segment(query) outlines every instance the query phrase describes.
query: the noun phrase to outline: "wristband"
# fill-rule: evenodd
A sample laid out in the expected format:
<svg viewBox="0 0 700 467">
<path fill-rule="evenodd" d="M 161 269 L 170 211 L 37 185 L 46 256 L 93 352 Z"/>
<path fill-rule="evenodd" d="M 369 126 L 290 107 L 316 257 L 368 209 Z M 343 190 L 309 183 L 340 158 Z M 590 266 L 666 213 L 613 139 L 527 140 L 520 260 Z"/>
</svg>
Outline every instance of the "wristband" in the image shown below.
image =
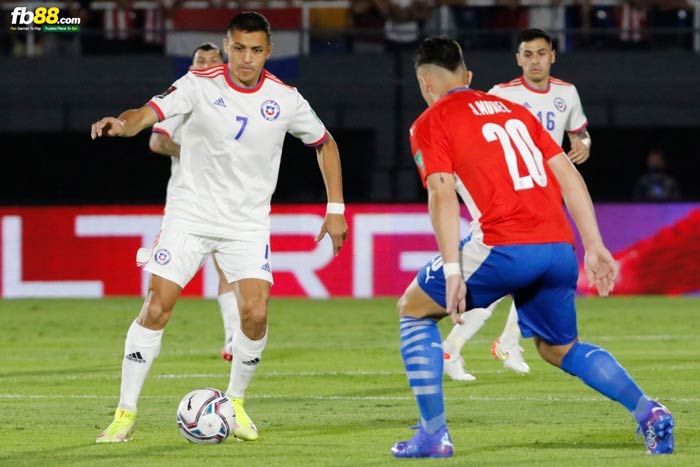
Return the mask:
<svg viewBox="0 0 700 467">
<path fill-rule="evenodd" d="M 452 275 L 460 275 L 462 274 L 460 264 L 457 262 L 454 262 L 450 263 L 444 263 L 443 266 L 443 271 L 445 278 Z"/>
<path fill-rule="evenodd" d="M 580 139 L 580 140 L 589 150 L 592 142 L 590 137 Z"/>
<path fill-rule="evenodd" d="M 344 203 L 333 202 L 329 202 L 328 201 L 327 206 L 326 214 L 338 214 L 342 215 L 345 211 L 345 207 Z"/>
</svg>

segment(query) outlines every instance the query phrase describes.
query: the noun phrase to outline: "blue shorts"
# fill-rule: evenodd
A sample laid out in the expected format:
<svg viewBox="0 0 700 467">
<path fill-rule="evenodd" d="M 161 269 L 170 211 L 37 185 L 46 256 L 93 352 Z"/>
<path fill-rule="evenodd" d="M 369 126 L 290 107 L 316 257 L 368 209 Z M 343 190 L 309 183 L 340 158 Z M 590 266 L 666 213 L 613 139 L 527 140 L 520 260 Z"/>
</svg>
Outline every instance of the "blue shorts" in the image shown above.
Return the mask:
<svg viewBox="0 0 700 467">
<path fill-rule="evenodd" d="M 518 314 L 518 324 L 524 337 L 538 336 L 550 345 L 563 345 L 574 341 L 578 335 L 577 330 L 575 306 L 575 294 L 578 275 L 578 266 L 573 247 L 567 243 L 556 243 L 498 246 L 490 247 L 477 240 L 468 240 L 462 243 L 462 268 L 467 288 L 467 309 L 486 307 L 498 299 L 509 294 L 513 296 Z M 438 304 L 445 308 L 445 282 L 442 266 L 442 257 L 438 255 L 420 270 L 416 278 L 419 286 Z"/>
</svg>

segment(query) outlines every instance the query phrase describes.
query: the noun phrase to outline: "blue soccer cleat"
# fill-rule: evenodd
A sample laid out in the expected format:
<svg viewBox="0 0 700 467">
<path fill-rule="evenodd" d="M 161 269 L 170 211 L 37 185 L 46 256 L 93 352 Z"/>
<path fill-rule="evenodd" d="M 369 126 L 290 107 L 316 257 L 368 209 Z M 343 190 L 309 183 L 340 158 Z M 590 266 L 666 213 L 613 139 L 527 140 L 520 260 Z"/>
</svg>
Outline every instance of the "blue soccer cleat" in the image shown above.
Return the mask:
<svg viewBox="0 0 700 467">
<path fill-rule="evenodd" d="M 653 400 L 648 414 L 642 420 L 639 425 L 637 432 L 642 433 L 645 439 L 647 450 L 647 454 L 671 454 L 674 450 L 674 418 L 668 409 L 664 406 Z"/>
<path fill-rule="evenodd" d="M 421 425 L 417 427 L 418 431 L 411 439 L 405 441 L 401 441 L 394 444 L 391 449 L 393 456 L 399 458 L 418 458 L 431 457 L 436 458 L 449 457 L 453 457 L 453 445 L 448 431 L 445 425 L 433 435 L 428 434 Z"/>
</svg>

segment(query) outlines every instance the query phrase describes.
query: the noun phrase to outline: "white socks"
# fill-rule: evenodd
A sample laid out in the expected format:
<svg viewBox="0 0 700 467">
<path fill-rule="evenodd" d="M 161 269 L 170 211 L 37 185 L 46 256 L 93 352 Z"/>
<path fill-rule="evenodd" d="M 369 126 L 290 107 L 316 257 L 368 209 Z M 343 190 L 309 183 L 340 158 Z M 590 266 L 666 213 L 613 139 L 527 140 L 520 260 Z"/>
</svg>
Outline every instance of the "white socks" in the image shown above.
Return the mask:
<svg viewBox="0 0 700 467">
<path fill-rule="evenodd" d="M 510 308 L 509 314 L 503 331 L 499 338 L 502 348 L 509 349 L 519 345 L 520 337 L 520 329 L 518 325 L 518 317 L 516 308 L 513 302 Z"/>
<path fill-rule="evenodd" d="M 153 361 L 159 354 L 162 340 L 163 330 L 151 330 L 139 325 L 134 319 L 128 331 L 125 344 L 124 358 L 122 364 L 122 373 L 119 408 L 136 411 L 139 396 Z"/>
<path fill-rule="evenodd" d="M 470 339 L 482 328 L 485 323 L 491 316 L 494 309 L 500 301 L 499 299 L 487 308 L 478 308 L 472 309 L 461 315 L 464 323 L 460 325 L 455 325 L 445 340 L 443 344 L 444 351 L 449 354 L 459 354 L 466 341 Z"/>
<path fill-rule="evenodd" d="M 217 296 L 217 299 L 220 309 L 224 326 L 225 336 L 225 343 L 231 342 L 234 333 L 240 326 L 240 317 L 238 309 L 236 297 L 234 292 L 226 292 Z"/>
<path fill-rule="evenodd" d="M 265 335 L 262 339 L 255 341 L 248 338 L 239 327 L 235 332 L 233 338 L 233 357 L 231 368 L 229 385 L 225 394 L 231 398 L 243 398 L 246 390 L 260 361 L 267 339 L 267 328 Z"/>
</svg>

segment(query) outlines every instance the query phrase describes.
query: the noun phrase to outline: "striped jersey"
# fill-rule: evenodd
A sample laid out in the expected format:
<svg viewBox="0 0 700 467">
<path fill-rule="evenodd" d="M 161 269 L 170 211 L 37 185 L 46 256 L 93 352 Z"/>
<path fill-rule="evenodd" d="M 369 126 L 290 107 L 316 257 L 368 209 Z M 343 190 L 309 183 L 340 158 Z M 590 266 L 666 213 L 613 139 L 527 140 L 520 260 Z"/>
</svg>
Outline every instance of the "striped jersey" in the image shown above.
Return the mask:
<svg viewBox="0 0 700 467">
<path fill-rule="evenodd" d="M 424 184 L 427 175 L 440 172 L 454 174 L 457 191 L 470 212 L 472 237 L 490 246 L 560 242 L 573 243 L 573 233 L 563 210 L 560 185 L 546 162 L 563 151 L 531 113 L 521 106 L 501 98 L 462 86 L 442 96 L 419 116 L 412 126 L 410 132 L 412 153 Z"/>
<path fill-rule="evenodd" d="M 258 82 L 253 88 L 244 88 L 237 85 L 230 79 L 227 63 L 203 70 L 192 70 L 178 80 L 165 92 L 152 98 L 148 103 L 155 111 L 161 121 L 180 114 L 183 118 L 179 176 L 173 179 L 168 194 L 163 223 L 163 227 L 171 226 L 189 233 L 222 238 L 236 238 L 238 233 L 269 230 L 270 201 L 276 186 L 285 134 L 290 133 L 309 146 L 318 146 L 324 143 L 328 137 L 325 127 L 296 88 L 287 85 L 264 69 Z"/>
<path fill-rule="evenodd" d="M 576 88 L 573 84 L 551 77 L 546 89 L 540 90 L 529 86 L 522 76 L 509 82 L 498 84 L 490 89 L 489 93 L 522 105 L 538 118 L 542 124 L 558 144 L 562 144 L 564 132 L 578 133 L 586 129 L 588 123 Z"/>
</svg>

